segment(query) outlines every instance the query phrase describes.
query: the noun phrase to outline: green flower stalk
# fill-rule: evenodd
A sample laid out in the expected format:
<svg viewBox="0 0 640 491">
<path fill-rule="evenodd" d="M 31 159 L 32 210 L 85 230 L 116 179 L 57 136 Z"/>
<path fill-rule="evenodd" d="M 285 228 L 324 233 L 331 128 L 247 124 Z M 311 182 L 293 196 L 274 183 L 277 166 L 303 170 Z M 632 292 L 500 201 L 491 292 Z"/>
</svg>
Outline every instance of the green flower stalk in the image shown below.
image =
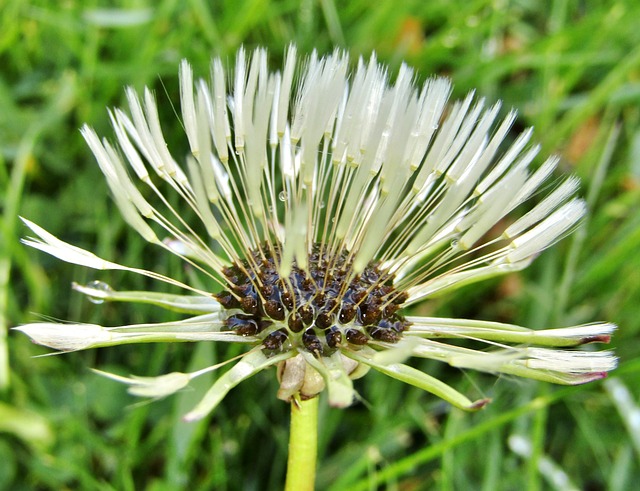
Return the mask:
<svg viewBox="0 0 640 491">
<path fill-rule="evenodd" d="M 124 270 L 175 286 L 182 294 L 116 290 L 101 282 L 72 287 L 97 301 L 147 303 L 186 314 L 181 321 L 108 327 L 92 324 L 32 323 L 17 328 L 38 343 L 64 352 L 130 343 L 207 341 L 241 343 L 248 347 L 184 418 L 195 421 L 209 414 L 235 385 L 272 366 L 280 383 L 277 398 L 295 403 L 312 399 L 326 389 L 331 406 L 346 407 L 358 398 L 352 382 L 373 369 L 437 395 L 457 407 L 473 410 L 483 407 L 488 399 L 471 400 L 445 383 L 405 363 L 411 357 L 435 359 L 456 367 L 513 375 L 563 384 L 579 384 L 602 378 L 617 365 L 611 351 L 581 351 L 572 348 L 586 343 L 607 342 L 616 326 L 604 323 L 540 330 L 478 320 L 408 316 L 407 308 L 474 282 L 520 270 L 575 228 L 585 213 L 585 203 L 575 196 L 580 182 L 573 176 L 549 184 L 559 159 L 552 157 L 534 169 L 530 167 L 540 147 L 530 144 L 531 129 L 521 134 L 508 147 L 502 148 L 516 115 L 513 111 L 499 121 L 500 103 L 489 107 L 472 95 L 449 105 L 450 81 L 436 77 L 417 88 L 412 70 L 403 65 L 391 83 L 386 70 L 373 56 L 350 72 L 348 55 L 340 50 L 321 58 L 315 53 L 300 63 L 294 46 L 288 49 L 282 72 L 269 72 L 266 51 L 238 52 L 233 76 L 227 72 L 219 59 L 213 60 L 211 81 L 195 80 L 187 61 L 180 66 L 181 116 L 191 154 L 180 164 L 165 143 L 154 96 L 147 88 L 141 96 L 127 89 L 129 112 L 116 108 L 109 113 L 117 142 L 100 139 L 88 125 L 81 130 L 99 165 L 124 219 L 147 241 L 182 259 L 201 275 L 204 290 L 152 271 L 114 263 L 60 240 L 32 222 L 23 220 L 34 235 L 23 242 L 68 262 L 99 270 Z M 151 398 L 164 397 L 186 387 L 193 378 L 221 367 L 217 365 L 194 372 L 130 378 L 105 374 L 128 385 L 132 394 Z M 178 193 L 182 207 L 174 207 L 167 193 Z M 197 224 L 185 220 L 184 208 L 195 213 Z M 530 211 L 516 218 L 512 212 L 522 205 Z M 459 339 L 472 340 L 474 348 L 460 346 Z"/>
</svg>

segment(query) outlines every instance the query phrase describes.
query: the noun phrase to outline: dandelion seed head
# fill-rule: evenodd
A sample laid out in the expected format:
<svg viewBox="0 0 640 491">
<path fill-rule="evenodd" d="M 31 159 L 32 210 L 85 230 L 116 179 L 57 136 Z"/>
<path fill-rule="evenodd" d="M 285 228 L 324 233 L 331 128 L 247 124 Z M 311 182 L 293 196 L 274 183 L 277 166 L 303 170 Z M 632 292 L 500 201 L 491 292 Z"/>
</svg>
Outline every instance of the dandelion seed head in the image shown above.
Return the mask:
<svg viewBox="0 0 640 491">
<path fill-rule="evenodd" d="M 526 268 L 540 253 L 570 233 L 586 213 L 585 202 L 575 196 L 580 183 L 573 176 L 547 187 L 559 160 L 553 156 L 536 168 L 539 145 L 531 144 L 532 130 L 528 129 L 505 145 L 516 116 L 512 110 L 500 121 L 501 103 L 489 105 L 472 92 L 460 102 L 450 102 L 451 81 L 436 76 L 417 87 L 413 71 L 404 64 L 393 78 L 374 56 L 358 60 L 353 69 L 346 52 L 339 50 L 322 57 L 315 52 L 301 61 L 294 46 L 287 49 L 282 71 L 269 71 L 266 50 L 238 51 L 233 72 L 218 59 L 212 62 L 211 80 L 196 80 L 187 61 L 179 65 L 181 118 L 190 152 L 186 159 L 174 158 L 165 141 L 154 93 L 125 90 L 129 109 L 109 111 L 117 142 L 102 139 L 87 125 L 81 131 L 100 167 L 124 220 L 148 242 L 180 258 L 201 276 L 198 287 L 153 271 L 114 263 L 62 241 L 30 221 L 23 220 L 35 236 L 23 242 L 71 263 L 99 270 L 117 269 L 145 276 L 187 291 L 187 295 L 122 291 L 99 282 L 73 288 L 99 302 L 143 302 L 194 316 L 173 322 L 107 327 L 85 324 L 37 323 L 19 327 L 36 342 L 62 351 L 137 342 L 211 341 L 245 343 L 250 349 L 218 379 L 187 419 L 198 419 L 210 412 L 233 386 L 265 368 L 277 366 L 280 399 L 310 398 L 325 390 L 333 406 L 346 407 L 357 398 L 352 382 L 371 368 L 432 393 L 463 409 L 476 410 L 488 403 L 484 396 L 474 402 L 448 385 L 404 363 L 411 356 L 440 360 L 454 366 L 570 384 L 596 380 L 615 367 L 616 357 L 607 351 L 594 355 L 565 349 L 589 342 L 607 342 L 616 326 L 604 323 L 535 331 L 517 326 L 475 320 L 409 317 L 406 308 L 466 285 Z M 142 393 L 167 394 L 215 366 L 179 376 L 179 384 L 145 377 Z M 449 339 L 486 343 L 484 350 L 448 343 Z M 520 218 L 504 219 L 520 207 L 527 209 Z M 552 191 L 538 198 L 545 186 Z"/>
</svg>

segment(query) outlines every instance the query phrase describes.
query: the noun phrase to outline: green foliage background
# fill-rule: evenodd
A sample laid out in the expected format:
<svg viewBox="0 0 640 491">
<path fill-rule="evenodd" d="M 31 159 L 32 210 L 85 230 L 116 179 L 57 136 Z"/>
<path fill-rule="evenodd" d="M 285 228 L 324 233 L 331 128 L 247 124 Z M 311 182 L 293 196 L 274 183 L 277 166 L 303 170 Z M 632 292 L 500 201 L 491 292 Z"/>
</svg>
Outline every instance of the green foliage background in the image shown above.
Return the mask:
<svg viewBox="0 0 640 491">
<path fill-rule="evenodd" d="M 372 50 L 395 70 L 403 59 L 416 68 L 420 82 L 432 74 L 447 74 L 454 80 L 456 98 L 476 87 L 479 95 L 519 110 L 519 128 L 534 125 L 544 154 L 561 153 L 563 169 L 580 175 L 591 212 L 583 227 L 521 274 L 467 289 L 423 307 L 427 313 L 511 321 L 531 327 L 560 326 L 605 319 L 621 325 L 612 345 L 621 357 L 620 367 L 608 381 L 570 389 L 478 374 L 427 363 L 419 366 L 472 396 L 491 396 L 495 401 L 479 414 L 463 414 L 424 393 L 372 373 L 357 384 L 366 402 L 342 411 L 321 406 L 319 489 L 480 489 L 484 490 L 545 489 L 625 490 L 640 482 L 640 360 L 640 271 L 640 4 L 636 1 L 559 0 L 351 1 L 325 0 L 220 0 L 38 1 L 0 0 L 0 488 L 15 490 L 131 490 L 280 489 L 285 471 L 289 408 L 275 398 L 275 373 L 263 373 L 236 389 L 210 418 L 198 424 L 184 424 L 179 418 L 207 387 L 207 380 L 194 384 L 194 390 L 160 402 L 138 405 L 121 386 L 90 373 L 88 367 L 147 376 L 204 365 L 233 355 L 236 349 L 205 344 L 125 347 L 37 358 L 46 351 L 7 329 L 45 314 L 60 319 L 111 324 L 167 319 L 165 314 L 151 308 L 91 304 L 68 288 L 71 282 L 98 279 L 125 289 L 144 288 L 146 280 L 113 272 L 101 273 L 70 266 L 22 246 L 18 239 L 26 233 L 16 216 L 26 216 L 60 237 L 112 260 L 180 276 L 190 275 L 178 261 L 157 254 L 124 225 L 108 196 L 107 186 L 77 130 L 84 121 L 111 136 L 105 107 L 124 104 L 123 86 L 153 86 L 161 102 L 171 149 L 187 152 L 182 130 L 169 101 L 177 102 L 177 69 L 180 58 L 188 58 L 203 77 L 213 54 L 231 61 L 238 46 L 268 46 L 273 66 L 279 66 L 285 46 L 294 41 L 302 53 L 331 51 L 335 45 L 367 58 Z"/>
</svg>

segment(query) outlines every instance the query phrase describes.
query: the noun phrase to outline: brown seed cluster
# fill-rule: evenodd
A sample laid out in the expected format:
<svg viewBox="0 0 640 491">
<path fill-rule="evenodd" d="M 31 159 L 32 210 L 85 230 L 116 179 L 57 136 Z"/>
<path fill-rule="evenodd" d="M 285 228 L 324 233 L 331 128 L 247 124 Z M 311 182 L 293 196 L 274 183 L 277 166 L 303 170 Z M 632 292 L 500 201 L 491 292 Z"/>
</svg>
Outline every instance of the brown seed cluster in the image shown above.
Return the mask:
<svg viewBox="0 0 640 491">
<path fill-rule="evenodd" d="M 407 297 L 406 293 L 397 291 L 392 285 L 393 276 L 381 271 L 376 264 L 369 264 L 360 275 L 351 276 L 351 264 L 346 255 L 329 255 L 316 244 L 309 256 L 307 271 L 293 265 L 292 271 L 286 280 L 279 276 L 275 259 L 257 251 L 252 254 L 252 260 L 226 268 L 223 272 L 231 288 L 216 295 L 223 307 L 230 310 L 239 310 L 226 320 L 226 328 L 244 336 L 259 336 L 266 350 L 275 352 L 302 346 L 307 350 L 317 355 L 329 354 L 345 342 L 353 346 L 363 345 L 373 340 L 396 343 L 409 324 L 397 311 Z"/>
</svg>

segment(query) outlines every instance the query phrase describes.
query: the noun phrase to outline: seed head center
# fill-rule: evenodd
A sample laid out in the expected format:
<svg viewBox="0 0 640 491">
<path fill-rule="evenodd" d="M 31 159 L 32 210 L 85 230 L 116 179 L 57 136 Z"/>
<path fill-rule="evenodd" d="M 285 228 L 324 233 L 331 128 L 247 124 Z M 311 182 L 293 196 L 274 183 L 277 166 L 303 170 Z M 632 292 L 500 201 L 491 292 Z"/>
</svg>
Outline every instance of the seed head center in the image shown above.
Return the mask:
<svg viewBox="0 0 640 491">
<path fill-rule="evenodd" d="M 396 343 L 410 324 L 397 312 L 408 295 L 392 286 L 393 277 L 374 263 L 369 264 L 360 274 L 353 274 L 351 262 L 346 254 L 331 255 L 316 245 L 308 258 L 306 270 L 294 264 L 288 277 L 280 277 L 277 265 L 279 257 L 254 250 L 250 259 L 226 268 L 223 272 L 230 288 L 216 295 L 222 306 L 230 312 L 225 327 L 240 335 L 260 337 L 265 350 L 273 352 L 303 348 L 317 356 L 330 354 L 345 343 L 353 347 L 365 345 L 372 340 Z"/>
</svg>

